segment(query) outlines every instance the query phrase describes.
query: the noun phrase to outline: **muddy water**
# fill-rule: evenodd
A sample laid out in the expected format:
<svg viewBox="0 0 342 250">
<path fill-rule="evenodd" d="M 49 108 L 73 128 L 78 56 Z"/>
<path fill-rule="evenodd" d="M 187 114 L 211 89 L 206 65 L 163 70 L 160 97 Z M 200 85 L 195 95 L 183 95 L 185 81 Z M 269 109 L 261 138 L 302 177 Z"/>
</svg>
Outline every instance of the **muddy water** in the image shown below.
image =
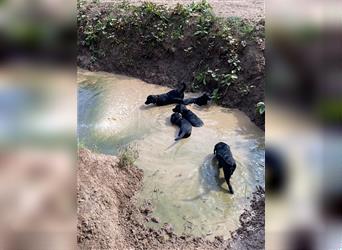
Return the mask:
<svg viewBox="0 0 342 250">
<path fill-rule="evenodd" d="M 177 142 L 173 141 L 178 129 L 170 124 L 169 119 L 173 106 L 157 107 L 145 107 L 144 102 L 147 95 L 166 92 L 169 88 L 145 83 L 137 79 L 105 73 L 95 73 L 79 70 L 78 77 L 79 86 L 78 101 L 78 133 L 80 143 L 95 151 L 107 154 L 116 154 L 120 148 L 132 144 L 136 146 L 139 152 L 139 158 L 136 163 L 145 172 L 144 187 L 137 199 L 141 202 L 146 199 L 152 200 L 154 208 L 153 216 L 158 217 L 161 223 L 167 222 L 173 225 L 176 232 L 180 233 L 184 232 L 211 237 L 217 235 L 224 235 L 228 236 L 228 232 L 237 228 L 239 224 L 239 215 L 249 204 L 248 200 L 257 185 L 264 185 L 264 134 L 240 111 L 228 109 L 213 105 L 202 108 L 195 106 L 188 107 L 204 120 L 205 126 L 200 128 L 193 128 L 191 137 Z M 237 168 L 231 180 L 235 192 L 234 196 L 227 193 L 227 187 L 224 181 L 222 171 L 218 172 L 217 163 L 213 158 L 213 149 L 215 144 L 220 141 L 224 141 L 230 145 L 234 156 L 237 162 Z M 150 222 L 150 226 L 157 227 L 160 226 Z"/>
</svg>

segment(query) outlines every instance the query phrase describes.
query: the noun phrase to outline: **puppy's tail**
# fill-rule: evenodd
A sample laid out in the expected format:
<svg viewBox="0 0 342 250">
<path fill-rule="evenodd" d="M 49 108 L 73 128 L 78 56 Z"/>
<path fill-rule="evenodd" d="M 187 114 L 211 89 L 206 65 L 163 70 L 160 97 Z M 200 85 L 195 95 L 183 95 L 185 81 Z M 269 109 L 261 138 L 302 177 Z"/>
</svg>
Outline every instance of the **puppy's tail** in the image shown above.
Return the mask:
<svg viewBox="0 0 342 250">
<path fill-rule="evenodd" d="M 191 98 L 187 99 L 184 99 L 182 104 L 187 105 L 191 104 L 192 102 L 193 104 L 193 99 Z"/>
<path fill-rule="evenodd" d="M 175 141 L 177 141 L 183 138 L 184 138 L 185 134 L 186 133 L 183 132 L 179 133 L 177 137 L 176 136 Z"/>
</svg>

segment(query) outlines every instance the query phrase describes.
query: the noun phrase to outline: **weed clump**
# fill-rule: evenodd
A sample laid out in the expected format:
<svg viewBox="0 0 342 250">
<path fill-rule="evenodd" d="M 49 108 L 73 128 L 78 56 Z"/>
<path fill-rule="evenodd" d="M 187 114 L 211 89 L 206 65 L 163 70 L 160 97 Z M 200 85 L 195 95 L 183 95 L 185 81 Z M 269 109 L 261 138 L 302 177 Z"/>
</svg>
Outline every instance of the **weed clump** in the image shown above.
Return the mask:
<svg viewBox="0 0 342 250">
<path fill-rule="evenodd" d="M 127 147 L 122 149 L 119 153 L 119 161 L 118 166 L 121 168 L 126 168 L 132 166 L 139 156 L 139 153 L 136 147 L 130 146 Z"/>
</svg>

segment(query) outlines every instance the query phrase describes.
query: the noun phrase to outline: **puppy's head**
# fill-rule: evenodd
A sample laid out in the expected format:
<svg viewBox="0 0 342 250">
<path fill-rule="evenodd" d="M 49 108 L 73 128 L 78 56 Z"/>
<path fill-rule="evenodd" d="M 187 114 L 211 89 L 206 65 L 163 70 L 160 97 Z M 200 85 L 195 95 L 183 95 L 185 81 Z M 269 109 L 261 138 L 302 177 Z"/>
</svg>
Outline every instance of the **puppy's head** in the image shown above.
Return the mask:
<svg viewBox="0 0 342 250">
<path fill-rule="evenodd" d="M 181 121 L 181 117 L 182 118 L 180 113 L 175 113 L 177 112 L 173 113 L 171 116 L 171 120 L 170 118 L 171 123 L 176 124 L 180 119 Z"/>
<path fill-rule="evenodd" d="M 152 103 L 156 103 L 156 97 L 152 95 L 149 95 L 146 100 L 145 103 L 147 105 Z"/>
<path fill-rule="evenodd" d="M 229 147 L 226 143 L 222 142 L 220 142 L 216 144 L 214 148 L 214 153 L 218 150 L 223 148 L 228 147 L 229 150 Z"/>
<path fill-rule="evenodd" d="M 186 110 L 186 106 L 183 104 L 177 104 L 175 108 L 174 107 L 173 112 L 181 113 Z"/>
<path fill-rule="evenodd" d="M 211 97 L 206 93 L 202 95 L 201 98 L 202 99 L 205 101 L 210 101 L 211 99 Z"/>
</svg>

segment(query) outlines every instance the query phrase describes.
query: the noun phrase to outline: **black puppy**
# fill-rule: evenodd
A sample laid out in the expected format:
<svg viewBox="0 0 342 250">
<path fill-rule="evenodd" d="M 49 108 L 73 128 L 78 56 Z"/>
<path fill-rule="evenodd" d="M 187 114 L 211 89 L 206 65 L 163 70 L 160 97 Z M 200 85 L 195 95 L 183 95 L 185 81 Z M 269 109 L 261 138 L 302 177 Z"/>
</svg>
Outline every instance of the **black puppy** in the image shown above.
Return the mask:
<svg viewBox="0 0 342 250">
<path fill-rule="evenodd" d="M 181 114 L 177 113 L 173 113 L 170 120 L 172 124 L 177 125 L 180 129 L 177 138 L 175 138 L 176 141 L 181 139 L 184 138 L 188 138 L 191 134 L 192 130 L 192 126 L 188 120 L 182 118 Z"/>
<path fill-rule="evenodd" d="M 183 104 L 177 104 L 173 111 L 181 114 L 183 118 L 184 118 L 189 121 L 192 125 L 192 126 L 196 127 L 200 127 L 204 125 L 203 121 L 195 114 L 190 110 L 186 108 L 187 107 Z"/>
<path fill-rule="evenodd" d="M 230 192 L 232 194 L 234 193 L 232 187 L 230 183 L 230 179 L 236 168 L 236 163 L 234 159 L 230 150 L 230 148 L 227 144 L 223 142 L 220 142 L 215 145 L 214 152 L 219 164 L 219 168 L 223 168 L 224 174 L 224 176 Z"/>
<path fill-rule="evenodd" d="M 149 95 L 145 103 L 147 105 L 152 103 L 153 104 L 157 104 L 155 105 L 160 106 L 177 103 L 182 103 L 184 96 L 184 92 L 186 88 L 186 87 L 185 83 L 182 83 L 182 87 L 178 89 L 175 89 L 163 94 L 157 95 Z"/>
<path fill-rule="evenodd" d="M 209 103 L 207 102 L 211 100 L 211 97 L 206 93 L 201 96 L 196 98 L 191 98 L 185 99 L 183 100 L 183 104 L 186 105 L 193 103 L 198 105 L 199 106 L 207 105 Z"/>
</svg>

